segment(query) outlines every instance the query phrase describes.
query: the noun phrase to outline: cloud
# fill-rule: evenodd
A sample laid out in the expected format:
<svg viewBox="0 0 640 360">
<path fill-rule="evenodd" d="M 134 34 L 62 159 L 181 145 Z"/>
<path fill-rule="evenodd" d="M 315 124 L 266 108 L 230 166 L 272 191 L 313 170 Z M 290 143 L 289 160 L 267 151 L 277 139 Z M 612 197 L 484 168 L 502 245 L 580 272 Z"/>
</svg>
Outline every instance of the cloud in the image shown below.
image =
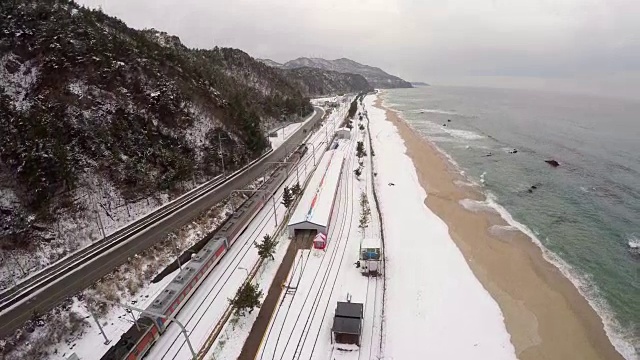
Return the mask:
<svg viewBox="0 0 640 360">
<path fill-rule="evenodd" d="M 332 58 L 346 57 L 381 68 L 411 80 L 447 82 L 467 78 L 473 84 L 489 79 L 513 78 L 508 83 L 515 84 L 520 78 L 525 85 L 535 78 L 539 82 L 574 82 L 578 88 L 591 86 L 593 91 L 611 92 L 609 87 L 631 89 L 640 93 L 636 74 L 640 72 L 640 25 L 636 18 L 640 11 L 640 2 L 633 0 L 330 0 L 230 0 L 79 0 L 83 4 L 94 7 L 101 6 L 106 13 L 119 17 L 135 28 L 154 27 L 179 36 L 187 46 L 206 48 L 216 45 L 241 48 L 254 56 L 284 61 L 301 56 Z"/>
</svg>

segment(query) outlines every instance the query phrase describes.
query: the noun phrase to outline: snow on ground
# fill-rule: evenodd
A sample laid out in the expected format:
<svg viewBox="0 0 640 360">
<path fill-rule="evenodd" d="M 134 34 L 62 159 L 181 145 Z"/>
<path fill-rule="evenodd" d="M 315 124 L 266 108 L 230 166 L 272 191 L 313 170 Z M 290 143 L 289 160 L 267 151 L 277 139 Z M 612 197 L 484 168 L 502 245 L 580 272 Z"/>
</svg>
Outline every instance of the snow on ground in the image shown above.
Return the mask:
<svg viewBox="0 0 640 360">
<path fill-rule="evenodd" d="M 211 129 L 222 126 L 222 123 L 216 119 L 210 116 L 199 106 L 191 102 L 187 103 L 187 110 L 194 118 L 194 123 L 186 130 L 186 140 L 195 145 L 197 157 L 200 159 L 205 155 L 203 149 L 208 143 L 207 135 Z M 226 136 L 231 136 L 228 132 Z"/>
<path fill-rule="evenodd" d="M 223 315 L 228 305 L 228 299 L 232 298 L 245 279 L 249 271 L 259 259 L 257 250 L 253 245 L 254 241 L 260 241 L 266 233 L 272 235 L 277 226 L 274 218 L 272 200 L 269 200 L 221 260 L 178 314 L 178 320 L 182 322 L 189 332 L 190 340 L 197 351 L 205 342 Z M 215 354 L 216 359 L 232 358 L 239 353 L 258 312 L 254 311 L 251 315 L 227 323 L 222 333 L 211 348 L 210 353 Z M 158 359 L 187 359 L 191 356 L 188 348 L 178 327 L 174 325 L 169 327 L 150 351 L 149 358 Z M 303 182 L 310 175 L 314 161 L 312 151 L 308 151 L 297 173 L 293 170 L 284 185 L 291 186 L 298 181 Z M 258 277 L 260 288 L 266 292 L 284 254 L 284 252 L 274 261 L 268 262 Z M 284 221 L 285 209 L 282 203 L 283 186 L 274 194 L 278 224 Z M 310 138 L 310 143 L 319 144 L 323 139 L 320 132 Z M 284 246 L 285 250 L 288 243 L 287 237 L 280 237 L 280 246 Z M 315 155 L 317 161 L 322 154 L 318 151 Z"/>
<path fill-rule="evenodd" d="M 342 96 L 334 96 L 315 98 L 310 100 L 313 105 L 318 106 L 323 106 L 326 102 L 333 103 L 337 103 L 341 104 L 346 103 L 350 104 L 354 97 L 353 95 L 344 95 Z"/>
<path fill-rule="evenodd" d="M 231 319 L 224 327 L 220 335 L 216 340 L 210 350 L 205 357 L 207 359 L 236 359 L 240 354 L 245 341 L 249 334 L 257 316 L 258 312 L 254 311 L 251 315 L 237 319 Z M 324 153 L 320 151 L 322 144 L 326 142 L 328 131 L 333 129 L 341 120 L 338 112 L 332 116 L 330 116 L 324 124 L 313 134 L 308 138 L 307 143 L 313 144 L 319 150 L 314 154 L 317 163 Z M 258 282 L 265 295 L 277 270 L 286 249 L 286 247 L 277 249 L 279 253 L 281 251 L 284 253 L 276 255 L 276 261 L 267 263 L 260 271 L 258 277 Z M 283 246 L 283 243 L 288 245 L 288 240 L 286 235 L 282 235 L 279 246 Z M 313 160 L 306 160 L 304 168 L 313 166 Z M 313 156 L 313 149 L 305 156 Z M 304 179 L 307 179 L 308 175 L 305 169 L 304 174 Z M 347 109 L 343 109 L 343 114 Z"/>
<path fill-rule="evenodd" d="M 236 359 L 241 352 L 243 346 L 259 313 L 259 309 L 255 309 L 251 314 L 239 318 L 234 315 L 225 325 L 216 341 L 204 358 L 213 360 L 216 359 Z M 274 255 L 274 260 L 270 260 L 262 265 L 255 278 L 254 283 L 259 284 L 259 289 L 266 295 L 281 261 L 284 258 L 289 242 L 286 232 L 283 232 L 279 237 L 276 251 Z"/>
<path fill-rule="evenodd" d="M 355 128 L 352 132 L 353 140 L 339 140 L 339 148 L 347 154 L 345 168 L 341 178 L 331 223 L 328 232 L 328 244 L 325 250 L 300 250 L 287 281 L 296 289 L 294 293 L 283 292 L 279 300 L 280 306 L 272 317 L 257 357 L 261 359 L 286 358 L 313 359 L 371 359 L 379 357 L 383 288 L 383 277 L 364 277 L 355 266 L 358 256 L 360 243 L 364 235 L 379 234 L 377 219 L 369 222 L 369 229 L 364 233 L 359 231 L 360 204 L 359 200 L 361 192 L 367 194 L 371 206 L 375 206 L 372 196 L 371 187 L 367 185 L 371 178 L 365 173 L 370 169 L 366 165 L 360 180 L 356 180 L 353 170 L 359 166 L 355 153 L 356 140 L 361 140 L 362 135 L 357 135 Z M 331 343 L 331 330 L 335 308 L 338 301 L 346 301 L 348 295 L 352 302 L 364 303 L 364 314 L 363 329 L 360 347 Z"/>
<path fill-rule="evenodd" d="M 19 62 L 19 57 L 9 52 L 0 58 L 0 92 L 8 95 L 18 111 L 28 110 L 31 105 L 31 100 L 27 95 L 30 89 L 35 84 L 40 70 L 30 61 L 23 63 Z M 8 68 L 12 68 L 11 72 Z"/>
<path fill-rule="evenodd" d="M 426 194 L 420 184 L 411 160 L 405 153 L 404 143 L 393 124 L 386 120 L 384 111 L 373 106 L 375 96 L 366 96 L 365 103 L 369 116 L 375 151 L 376 183 L 382 211 L 385 232 L 387 285 L 385 311 L 385 358 L 405 359 L 418 358 L 449 359 L 515 359 L 515 353 L 503 321 L 503 316 L 497 304 L 474 276 L 463 256 L 450 237 L 446 224 L 423 204 Z"/>
<path fill-rule="evenodd" d="M 274 150 L 283 144 L 283 142 L 287 139 L 298 129 L 305 123 L 303 122 L 299 122 L 297 123 L 293 123 L 283 127 L 274 130 L 277 136 L 273 137 L 269 136 L 268 138 L 271 143 L 271 145 Z"/>
</svg>

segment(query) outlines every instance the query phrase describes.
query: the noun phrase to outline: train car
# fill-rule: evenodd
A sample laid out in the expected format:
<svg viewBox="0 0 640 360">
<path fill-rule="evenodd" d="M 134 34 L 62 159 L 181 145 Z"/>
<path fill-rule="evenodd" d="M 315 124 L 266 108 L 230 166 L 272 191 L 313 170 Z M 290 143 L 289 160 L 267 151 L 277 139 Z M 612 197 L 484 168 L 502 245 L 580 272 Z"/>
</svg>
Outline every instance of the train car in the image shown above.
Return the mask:
<svg viewBox="0 0 640 360">
<path fill-rule="evenodd" d="M 268 180 L 263 183 L 253 195 L 243 202 L 216 232 L 213 238 L 196 254 L 174 279 L 154 300 L 147 310 L 167 316 L 177 313 L 197 289 L 199 285 L 226 253 L 250 222 L 243 218 L 247 215 L 250 220 L 258 213 L 268 198 L 265 193 L 273 194 L 282 184 L 286 179 L 286 167 L 282 165 L 272 172 Z M 124 345 L 128 351 L 124 357 L 128 360 L 142 359 L 168 325 L 162 317 L 152 319 L 154 326 L 149 326 L 145 332 L 136 335 L 138 340 L 130 339 Z M 300 149 L 300 153 L 304 154 L 306 149 Z"/>
<path fill-rule="evenodd" d="M 305 144 L 300 144 L 296 149 L 291 155 L 289 158 L 289 162 L 297 163 L 302 160 L 302 159 L 308 150 L 308 146 Z"/>
<path fill-rule="evenodd" d="M 272 194 L 286 181 L 288 165 L 278 165 L 271 175 L 268 180 L 261 184 L 257 191 L 248 199 L 216 230 L 212 240 L 201 249 L 154 301 L 148 310 L 168 316 L 177 313 L 209 273 L 226 253 L 250 222 L 245 220 L 253 218 L 269 198 L 265 193 Z M 141 329 L 134 325 L 104 356 L 104 360 L 121 359 L 133 360 L 142 359 L 168 325 L 163 318 L 155 318 L 141 317 L 137 322 L 143 325 Z M 299 145 L 295 152 L 296 157 L 289 162 L 298 163 L 308 150 L 307 144 Z"/>
</svg>

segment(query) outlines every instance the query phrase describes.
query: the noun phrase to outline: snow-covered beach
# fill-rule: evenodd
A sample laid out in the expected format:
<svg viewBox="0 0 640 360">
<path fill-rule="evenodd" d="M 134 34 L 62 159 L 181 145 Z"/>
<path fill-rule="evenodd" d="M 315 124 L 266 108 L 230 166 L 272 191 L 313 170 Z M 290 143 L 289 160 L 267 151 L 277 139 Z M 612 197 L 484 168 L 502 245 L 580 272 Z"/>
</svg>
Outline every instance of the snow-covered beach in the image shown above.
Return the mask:
<svg viewBox="0 0 640 360">
<path fill-rule="evenodd" d="M 453 289 L 444 287 L 440 292 L 430 284 L 430 298 L 420 292 L 421 300 L 402 298 L 403 304 L 413 301 L 415 310 L 428 301 L 439 300 L 429 305 L 451 310 L 457 305 L 455 298 L 439 295 L 445 290 L 453 294 L 465 288 L 468 295 L 462 304 L 471 307 L 478 307 L 473 282 L 480 287 L 496 311 L 498 319 L 504 317 L 502 327 L 494 326 L 495 318 L 480 326 L 493 345 L 506 329 L 511 356 L 523 359 L 557 358 L 602 359 L 622 359 L 605 333 L 602 320 L 572 282 L 556 267 L 545 259 L 543 252 L 526 233 L 515 227 L 510 231 L 495 232 L 490 229 L 512 225 L 494 209 L 467 208 L 469 204 L 484 203 L 487 198 L 461 174 L 436 147 L 421 136 L 396 113 L 380 104 L 385 95 L 381 96 L 368 96 L 366 102 L 374 138 L 375 160 L 378 165 L 378 184 L 384 213 L 400 212 L 403 219 L 383 219 L 388 232 L 386 244 L 388 263 L 387 338 L 385 355 L 393 356 L 396 343 L 414 337 L 413 341 L 406 341 L 404 346 L 420 343 L 419 354 L 429 351 L 428 343 L 416 334 L 419 330 L 406 326 L 410 319 L 407 314 L 407 323 L 403 323 L 391 314 L 394 297 L 400 297 L 400 290 L 394 292 L 393 251 L 401 251 L 399 269 L 415 267 L 424 270 L 413 275 L 403 275 L 401 285 L 409 289 L 417 289 L 416 284 L 428 281 L 447 282 L 442 279 L 431 280 L 430 276 L 452 277 L 454 281 Z M 446 328 L 439 331 L 437 347 L 454 347 L 442 351 L 454 351 L 465 348 L 466 332 L 473 330 L 473 326 L 465 325 L 460 333 Z M 394 233 L 391 229 L 394 220 L 400 221 L 414 217 L 412 229 L 429 228 L 414 235 L 405 228 L 397 231 L 402 241 L 412 245 L 395 249 L 392 244 Z M 506 353 L 495 350 L 496 355 L 482 356 L 470 352 L 473 356 L 437 354 L 439 358 L 497 358 Z M 472 281 L 458 281 L 462 266 L 472 270 Z M 454 328 L 458 321 L 471 321 L 454 314 L 442 323 Z M 420 220 L 415 214 L 420 212 L 418 204 L 423 205 L 423 211 L 439 221 L 428 222 L 427 216 Z M 406 200 L 394 210 L 385 210 L 385 196 L 391 204 Z M 467 262 L 456 268 L 453 253 Z M 392 170 L 385 179 L 385 157 L 390 157 L 387 161 Z M 446 237 L 453 250 L 435 240 Z M 472 316 L 487 316 L 484 310 L 475 310 Z M 411 197 L 407 188 L 420 188 Z M 419 266 L 406 259 L 419 258 Z M 439 317 L 428 318 L 433 327 Z M 400 309 L 408 313 L 411 306 L 406 305 Z M 432 254 L 439 252 L 442 256 L 431 259 Z M 400 325 L 394 329 L 392 324 L 395 320 Z M 451 255 L 451 259 L 443 260 L 446 254 Z M 391 157 L 398 152 L 404 156 Z M 409 165 L 398 165 L 403 160 Z M 424 325 L 430 332 L 434 329 Z"/>
<path fill-rule="evenodd" d="M 476 278 L 450 236 L 448 226 L 422 202 L 427 195 L 420 183 L 411 158 L 405 154 L 406 150 L 403 140 L 393 123 L 386 119 L 385 111 L 374 106 L 375 96 L 366 96 L 365 105 L 368 114 L 375 155 L 376 184 L 382 212 L 385 235 L 386 267 L 387 285 L 385 311 L 385 333 L 384 356 L 390 358 L 407 359 L 411 358 L 470 359 L 515 359 L 515 353 L 503 321 L 503 316 L 497 304 Z"/>
</svg>

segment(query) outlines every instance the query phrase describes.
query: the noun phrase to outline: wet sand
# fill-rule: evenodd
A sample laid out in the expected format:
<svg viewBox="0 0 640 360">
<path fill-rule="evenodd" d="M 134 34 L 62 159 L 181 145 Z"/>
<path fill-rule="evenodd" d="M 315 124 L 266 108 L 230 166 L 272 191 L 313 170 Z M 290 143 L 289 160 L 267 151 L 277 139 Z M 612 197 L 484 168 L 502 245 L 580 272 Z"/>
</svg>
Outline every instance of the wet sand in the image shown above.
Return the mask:
<svg viewBox="0 0 640 360">
<path fill-rule="evenodd" d="M 407 153 L 411 158 L 418 174 L 421 185 L 428 195 L 424 203 L 448 225 L 450 235 L 463 254 L 475 275 L 499 305 L 505 318 L 505 324 L 518 358 L 523 360 L 556 359 L 623 359 L 613 346 L 605 333 L 601 319 L 570 281 L 553 265 L 544 259 L 540 248 L 525 234 L 518 230 L 488 230 L 495 225 L 504 226 L 508 225 L 497 212 L 487 211 L 474 212 L 466 209 L 458 202 L 463 199 L 486 200 L 482 193 L 470 186 L 458 185 L 464 180 L 440 152 L 430 143 L 419 135 L 393 111 L 383 108 L 379 96 L 375 105 L 386 110 L 387 119 L 393 122 L 405 142 Z"/>
</svg>

